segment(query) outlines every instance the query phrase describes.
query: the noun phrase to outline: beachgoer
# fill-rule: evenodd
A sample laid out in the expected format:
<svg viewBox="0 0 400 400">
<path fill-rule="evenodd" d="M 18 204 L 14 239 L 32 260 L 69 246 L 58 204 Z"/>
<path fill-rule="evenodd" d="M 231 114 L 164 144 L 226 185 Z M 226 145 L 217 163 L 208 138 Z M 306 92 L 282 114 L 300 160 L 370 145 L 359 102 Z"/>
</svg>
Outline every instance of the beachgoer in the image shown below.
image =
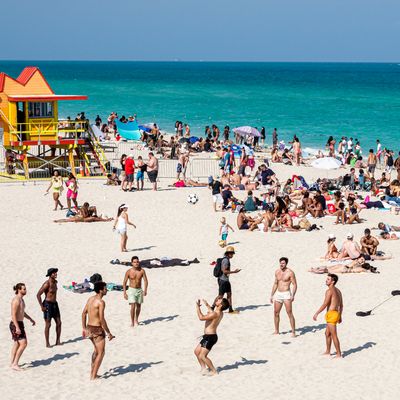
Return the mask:
<svg viewBox="0 0 400 400">
<path fill-rule="evenodd" d="M 327 325 L 325 334 L 326 336 L 326 350 L 324 355 L 330 355 L 332 340 L 336 350 L 336 358 L 342 358 L 339 339 L 338 340 L 336 325 L 342 323 L 343 305 L 343 298 L 340 290 L 336 288 L 336 284 L 338 281 L 338 276 L 334 274 L 328 274 L 326 281 L 328 288 L 326 292 L 324 301 L 322 305 L 313 316 L 313 320 L 316 321 L 319 314 L 326 309 L 327 311 L 325 318 Z"/>
<path fill-rule="evenodd" d="M 147 168 L 147 164 L 144 163 L 142 156 L 140 156 L 138 157 L 137 166 L 138 170 L 137 171 L 136 178 L 137 186 L 137 190 L 143 190 L 144 182 L 144 172 L 146 172 Z"/>
<path fill-rule="evenodd" d="M 377 250 L 379 243 L 379 242 L 376 238 L 371 235 L 371 230 L 367 228 L 367 229 L 364 230 L 364 235 L 360 240 L 361 248 L 361 252 L 365 254 L 367 254 L 371 256 L 377 254 Z"/>
<path fill-rule="evenodd" d="M 116 229 L 117 233 L 119 233 L 121 237 L 121 252 L 126 252 L 128 251 L 126 247 L 128 238 L 127 233 L 127 226 L 130 225 L 136 228 L 136 227 L 133 223 L 129 221 L 128 212 L 127 214 L 128 206 L 125 204 L 123 204 L 118 208 L 117 217 L 114 224 L 113 229 L 114 230 Z"/>
<path fill-rule="evenodd" d="M 150 153 L 149 151 L 149 160 L 147 164 L 147 171 L 148 177 L 153 186 L 153 190 L 155 191 L 157 190 L 157 186 L 158 166 L 158 160 L 151 151 Z"/>
<path fill-rule="evenodd" d="M 230 280 L 230 275 L 238 273 L 242 270 L 237 268 L 231 271 L 231 260 L 235 254 L 235 250 L 233 246 L 227 246 L 224 256 L 221 261 L 221 274 L 218 278 L 218 282 L 219 290 L 217 299 L 223 298 L 226 293 L 229 304 L 229 313 L 238 313 L 233 309 L 232 302 L 232 290 Z"/>
<path fill-rule="evenodd" d="M 328 245 L 327 253 L 325 254 L 324 259 L 331 260 L 329 259 L 334 259 L 338 258 L 339 254 L 338 250 L 335 244 L 336 238 L 337 237 L 333 234 L 329 234 L 327 243 Z"/>
<path fill-rule="evenodd" d="M 51 179 L 49 187 L 47 189 L 45 195 L 49 192 L 50 188 L 52 188 L 53 196 L 53 198 L 55 205 L 54 211 L 56 211 L 59 205 L 61 210 L 64 208 L 59 199 L 63 190 L 63 180 L 58 171 L 56 170 L 55 170 L 52 178 Z"/>
<path fill-rule="evenodd" d="M 226 223 L 226 218 L 224 217 L 222 217 L 220 221 L 221 223 L 220 229 L 219 230 L 219 234 L 221 238 L 219 244 L 221 247 L 225 247 L 226 246 L 229 230 L 230 228 L 233 233 L 234 231 L 234 230 L 230 225 Z"/>
<path fill-rule="evenodd" d="M 14 344 L 13 345 L 11 353 L 11 361 L 10 366 L 13 370 L 20 371 L 19 360 L 27 346 L 27 338 L 23 318 L 29 319 L 34 327 L 35 321 L 25 312 L 25 303 L 23 299 L 27 292 L 26 287 L 24 283 L 18 283 L 12 288 L 15 292 L 15 296 L 12 300 L 11 305 L 11 320 L 9 327 Z"/>
<path fill-rule="evenodd" d="M 95 295 L 89 298 L 82 312 L 82 337 L 90 339 L 94 347 L 94 351 L 91 360 L 91 370 L 90 379 L 93 380 L 99 378 L 98 371 L 103 360 L 105 352 L 105 337 L 107 332 L 108 339 L 111 340 L 115 338 L 111 333 L 105 319 L 105 303 L 103 298 L 107 293 L 107 285 L 103 282 L 95 282 L 94 287 Z"/>
<path fill-rule="evenodd" d="M 205 322 L 204 334 L 200 342 L 193 352 L 195 354 L 201 367 L 201 373 L 204 374 L 216 375 L 218 373 L 208 355 L 212 348 L 218 342 L 217 329 L 223 317 L 223 311 L 229 308 L 229 303 L 227 299 L 223 298 L 218 298 L 215 302 L 213 308 L 206 302 L 208 301 L 203 300 L 203 304 L 207 307 L 207 314 L 202 314 L 200 300 L 197 300 L 196 305 L 196 309 L 199 320 Z"/>
<path fill-rule="evenodd" d="M 128 300 L 130 307 L 131 322 L 131 326 L 139 325 L 139 317 L 141 310 L 141 306 L 143 302 L 143 297 L 147 295 L 148 285 L 148 280 L 145 271 L 141 268 L 138 256 L 133 256 L 131 260 L 131 268 L 126 271 L 123 282 L 123 292 L 125 300 Z M 144 282 L 144 291 L 142 288 L 142 279 Z M 126 287 L 129 279 L 129 287 L 127 290 Z"/>
<path fill-rule="evenodd" d="M 122 188 L 123 191 L 128 191 L 132 192 L 133 191 L 134 173 L 135 166 L 134 159 L 132 154 L 129 154 L 126 159 L 124 169 L 125 167 L 125 177 Z"/>
<path fill-rule="evenodd" d="M 70 211 L 71 209 L 71 199 L 76 209 L 78 208 L 77 198 L 78 194 L 78 187 L 77 182 L 75 177 L 71 172 L 68 177 L 68 179 L 66 183 L 66 187 L 68 188 L 67 193 L 67 206 Z"/>
<path fill-rule="evenodd" d="M 46 347 L 50 348 L 49 335 L 51 324 L 51 320 L 54 319 L 56 326 L 56 346 L 61 344 L 61 317 L 59 308 L 57 300 L 57 278 L 58 268 L 49 268 L 46 275 L 49 278 L 42 285 L 37 294 L 37 299 L 41 308 L 45 322 L 45 337 Z M 42 300 L 42 295 L 45 294 L 44 300 Z"/>
<path fill-rule="evenodd" d="M 237 218 L 237 225 L 239 230 L 246 230 L 250 229 L 252 223 L 256 222 L 255 221 L 253 218 L 245 214 L 245 211 L 243 207 L 239 210 L 239 212 Z"/>
<path fill-rule="evenodd" d="M 335 264 L 326 266 L 320 266 L 312 268 L 308 271 L 317 274 L 333 273 L 337 274 L 358 273 L 378 273 L 377 268 L 372 266 L 368 262 L 367 264 L 364 256 L 360 256 L 360 257 L 354 260 L 341 261 L 339 264 Z"/>
<path fill-rule="evenodd" d="M 296 337 L 295 330 L 295 319 L 292 310 L 292 304 L 295 298 L 295 295 L 297 291 L 297 283 L 295 273 L 287 267 L 288 263 L 288 257 L 281 257 L 279 261 L 280 265 L 279 268 L 275 272 L 275 280 L 272 288 L 270 301 L 274 306 L 274 321 L 275 329 L 274 334 L 279 334 L 280 313 L 283 303 L 284 305 L 290 322 L 292 333 L 292 337 Z"/>
<path fill-rule="evenodd" d="M 370 178 L 374 178 L 374 175 L 377 163 L 377 157 L 374 153 L 373 149 L 370 149 L 369 152 L 367 163 L 368 169 L 368 173 Z"/>
<path fill-rule="evenodd" d="M 222 185 L 220 181 L 215 179 L 216 180 L 212 179 L 209 184 L 209 188 L 210 187 L 212 191 L 213 202 L 213 206 L 215 213 L 217 210 L 217 205 L 221 206 L 221 209 L 224 201 L 221 194 L 222 192 Z"/>
</svg>

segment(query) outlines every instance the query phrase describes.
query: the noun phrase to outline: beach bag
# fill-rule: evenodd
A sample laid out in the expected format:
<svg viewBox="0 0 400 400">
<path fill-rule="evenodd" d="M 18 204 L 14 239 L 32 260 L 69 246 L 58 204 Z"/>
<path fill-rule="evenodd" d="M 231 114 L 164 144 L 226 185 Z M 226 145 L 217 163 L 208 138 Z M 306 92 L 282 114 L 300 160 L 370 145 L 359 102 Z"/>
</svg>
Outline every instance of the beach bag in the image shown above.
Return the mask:
<svg viewBox="0 0 400 400">
<path fill-rule="evenodd" d="M 222 274 L 222 266 L 221 268 L 223 258 L 218 258 L 214 267 L 213 272 L 214 277 L 219 278 Z"/>
<path fill-rule="evenodd" d="M 304 217 L 304 218 L 301 219 L 299 223 L 300 228 L 303 229 L 308 230 L 311 226 L 311 224 L 308 219 Z"/>
</svg>

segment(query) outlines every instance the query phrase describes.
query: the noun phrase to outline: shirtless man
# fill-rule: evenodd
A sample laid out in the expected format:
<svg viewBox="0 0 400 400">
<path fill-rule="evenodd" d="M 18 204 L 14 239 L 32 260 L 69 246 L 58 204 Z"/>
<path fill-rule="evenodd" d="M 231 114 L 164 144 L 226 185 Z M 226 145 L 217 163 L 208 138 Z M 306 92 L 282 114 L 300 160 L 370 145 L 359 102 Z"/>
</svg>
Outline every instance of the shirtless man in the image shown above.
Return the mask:
<svg viewBox="0 0 400 400">
<path fill-rule="evenodd" d="M 244 208 L 241 208 L 238 214 L 237 219 L 237 225 L 239 230 L 247 230 L 250 228 L 251 224 L 255 222 L 255 220 L 251 217 L 246 215 L 245 212 Z"/>
<path fill-rule="evenodd" d="M 349 232 L 346 237 L 347 239 L 343 244 L 338 259 L 344 259 L 349 258 L 354 260 L 355 259 L 359 258 L 361 254 L 361 250 L 358 244 L 358 243 L 353 241 L 353 234 Z"/>
<path fill-rule="evenodd" d="M 363 253 L 370 255 L 376 255 L 379 242 L 376 238 L 371 235 L 371 231 L 368 228 L 364 230 L 364 236 L 363 236 L 360 241 L 362 254 Z"/>
<path fill-rule="evenodd" d="M 95 295 L 89 298 L 82 312 L 82 329 L 83 331 L 82 336 L 85 338 L 89 338 L 92 342 L 94 347 L 94 351 L 92 355 L 91 371 L 90 378 L 92 381 L 100 377 L 97 374 L 103 359 L 105 352 L 105 337 L 107 332 L 108 339 L 111 340 L 115 337 L 111 334 L 104 316 L 105 307 L 105 303 L 103 299 L 107 292 L 107 287 L 105 282 L 95 282 L 94 287 Z"/>
<path fill-rule="evenodd" d="M 139 321 L 138 321 L 141 309 L 141 305 L 143 302 L 143 296 L 147 296 L 148 283 L 147 276 L 145 272 L 140 265 L 139 258 L 136 256 L 132 256 L 131 263 L 132 267 L 126 271 L 123 283 L 124 298 L 129 301 L 130 306 L 131 322 L 132 327 L 139 324 Z M 142 278 L 144 282 L 144 290 L 143 292 L 142 285 Z M 126 286 L 129 279 L 129 287 L 126 291 Z"/>
<path fill-rule="evenodd" d="M 61 345 L 60 336 L 61 338 L 61 319 L 60 312 L 57 301 L 57 278 L 58 268 L 50 268 L 47 272 L 46 276 L 49 279 L 45 281 L 39 290 L 37 294 L 37 299 L 39 303 L 40 307 L 43 312 L 45 323 L 45 337 L 46 347 L 50 347 L 49 337 L 49 333 L 51 325 L 51 320 L 54 319 L 56 326 L 56 345 Z M 43 293 L 45 296 L 44 300 L 42 300 Z"/>
<path fill-rule="evenodd" d="M 325 294 L 325 298 L 323 304 L 317 311 L 313 317 L 313 320 L 316 321 L 319 314 L 325 309 L 327 310 L 325 317 L 327 323 L 325 335 L 326 335 L 326 350 L 324 355 L 330 355 L 332 340 L 336 350 L 336 358 L 342 358 L 339 339 L 338 340 L 336 325 L 342 323 L 343 303 L 343 299 L 340 290 L 336 288 L 336 284 L 338 281 L 338 276 L 334 274 L 328 274 L 326 281 L 328 288 Z"/>
<path fill-rule="evenodd" d="M 24 283 L 18 283 L 13 288 L 16 294 L 11 303 L 11 320 L 9 327 L 14 343 L 11 353 L 11 361 L 10 366 L 13 370 L 22 371 L 18 364 L 19 364 L 19 360 L 27 346 L 27 339 L 23 320 L 25 318 L 31 321 L 31 322 L 34 327 L 35 322 L 25 311 L 25 303 L 23 299 L 27 292 L 26 287 Z"/>
<path fill-rule="evenodd" d="M 225 298 L 219 298 L 215 301 L 213 309 L 211 307 L 204 299 L 203 303 L 207 308 L 207 313 L 205 316 L 200 308 L 201 306 L 200 300 L 197 300 L 196 307 L 197 314 L 200 321 L 205 321 L 204 335 L 203 335 L 202 339 L 195 349 L 194 352 L 201 367 L 201 372 L 204 376 L 205 374 L 216 375 L 218 373 L 208 355 L 212 348 L 218 342 L 217 329 L 223 317 L 223 311 L 229 308 L 229 301 Z"/>
<path fill-rule="evenodd" d="M 295 273 L 287 267 L 288 262 L 288 258 L 282 256 L 279 261 L 280 265 L 279 269 L 275 271 L 275 280 L 272 288 L 270 301 L 274 306 L 274 319 L 275 329 L 274 334 L 279 334 L 280 312 L 284 303 L 287 314 L 290 322 L 292 333 L 292 337 L 296 337 L 295 330 L 295 319 L 292 310 L 292 304 L 294 300 L 297 289 L 297 283 Z M 291 284 L 292 286 L 292 292 L 291 289 Z"/>
</svg>

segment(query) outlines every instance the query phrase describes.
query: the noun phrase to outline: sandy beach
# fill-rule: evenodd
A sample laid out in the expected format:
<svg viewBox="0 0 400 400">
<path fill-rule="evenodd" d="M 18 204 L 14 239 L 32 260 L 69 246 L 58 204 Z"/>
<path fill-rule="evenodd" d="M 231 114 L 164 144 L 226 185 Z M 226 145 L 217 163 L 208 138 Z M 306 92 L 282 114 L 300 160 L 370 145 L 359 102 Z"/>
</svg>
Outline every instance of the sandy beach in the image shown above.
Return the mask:
<svg viewBox="0 0 400 400">
<path fill-rule="evenodd" d="M 376 227 L 380 221 L 400 226 L 400 216 L 377 210 L 363 211 L 361 215 L 367 222 L 350 226 L 335 226 L 332 216 L 316 221 L 323 227 L 319 231 L 292 233 L 272 233 L 237 231 L 236 214 L 223 213 L 235 230 L 227 240 L 237 248 L 231 264 L 243 270 L 231 278 L 234 306 L 241 312 L 236 315 L 225 315 L 218 331 L 219 339 L 210 356 L 221 373 L 215 377 L 201 376 L 193 351 L 203 333 L 203 324 L 196 317 L 195 300 L 204 298 L 211 302 L 217 294 L 217 284 L 209 264 L 224 253 L 218 245 L 219 213 L 213 213 L 211 194 L 207 188 L 169 188 L 167 179 L 162 181 L 158 192 L 124 193 L 117 187 L 104 186 L 102 181 L 80 181 L 79 202 L 86 201 L 97 206 L 100 213 L 114 218 L 119 204 L 128 203 L 130 218 L 138 227 L 128 231 L 128 254 L 119 252 L 119 236 L 112 231 L 112 222 L 56 224 L 52 220 L 65 217 L 65 211 L 54 212 L 51 196 L 43 196 L 48 182 L 5 184 L 0 186 L 1 199 L 2 287 L 0 294 L 0 363 L 3 398 L 89 399 L 102 398 L 185 399 L 261 399 L 320 399 L 325 396 L 334 399 L 392 399 L 397 397 L 400 387 L 396 371 L 400 361 L 398 347 L 400 297 L 394 298 L 369 317 L 361 318 L 355 315 L 356 311 L 367 310 L 389 297 L 392 290 L 400 289 L 400 272 L 398 268 L 400 250 L 399 241 L 381 241 L 379 249 L 394 256 L 392 260 L 373 262 L 381 274 L 340 274 L 338 285 L 344 296 L 343 322 L 338 328 L 344 359 L 336 360 L 321 356 L 325 346 L 323 313 L 315 323 L 311 318 L 323 301 L 326 276 L 306 272 L 311 267 L 325 264 L 318 259 L 325 254 L 327 235 L 334 232 L 340 245 L 350 230 L 358 241 L 366 227 Z M 121 283 L 127 267 L 109 264 L 112 259 L 129 260 L 134 254 L 142 259 L 154 257 L 198 258 L 200 263 L 182 267 L 148 269 L 149 289 L 141 314 L 142 326 L 131 329 L 129 307 L 121 292 L 110 291 L 105 298 L 107 322 L 116 339 L 107 344 L 105 358 L 100 370 L 103 378 L 95 382 L 89 382 L 91 343 L 81 338 L 81 312 L 89 294 L 75 294 L 61 288 L 73 281 L 79 282 L 98 271 L 107 282 Z M 298 290 L 294 305 L 298 337 L 291 338 L 286 313 L 281 312 L 281 336 L 273 335 L 273 306 L 268 302 L 280 256 L 288 256 L 290 266 L 297 274 Z M 22 357 L 24 372 L 11 371 L 8 366 L 12 342 L 8 329 L 13 284 L 26 282 L 28 293 L 25 299 L 28 313 L 38 322 L 34 328 L 26 321 L 29 346 Z M 35 296 L 50 267 L 58 267 L 59 292 L 58 297 L 62 319 L 62 346 L 45 349 L 43 317 Z M 342 171 L 321 171 L 308 167 L 298 168 L 272 165 L 280 180 L 288 179 L 296 170 L 307 179 L 339 175 Z M 187 204 L 188 193 L 196 193 L 200 199 L 196 205 Z M 52 325 L 51 342 L 55 341 Z M 246 197 L 244 191 L 238 197 Z"/>
</svg>

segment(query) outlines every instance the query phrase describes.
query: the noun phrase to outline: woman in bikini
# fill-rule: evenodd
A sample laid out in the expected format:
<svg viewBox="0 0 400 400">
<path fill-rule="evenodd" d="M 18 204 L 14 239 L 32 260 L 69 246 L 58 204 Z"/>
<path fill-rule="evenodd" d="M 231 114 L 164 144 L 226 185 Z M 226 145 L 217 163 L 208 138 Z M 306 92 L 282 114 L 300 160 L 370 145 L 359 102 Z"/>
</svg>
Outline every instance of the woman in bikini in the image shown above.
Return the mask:
<svg viewBox="0 0 400 400">
<path fill-rule="evenodd" d="M 71 208 L 71 199 L 76 209 L 78 208 L 77 198 L 78 194 L 78 187 L 77 182 L 75 177 L 71 172 L 68 177 L 68 181 L 66 183 L 67 189 L 68 187 L 67 194 L 67 204 L 69 211 Z"/>
<path fill-rule="evenodd" d="M 45 195 L 49 192 L 50 188 L 52 188 L 53 194 L 53 198 L 55 205 L 54 211 L 56 211 L 59 205 L 61 210 L 64 208 L 59 199 L 63 189 L 63 180 L 58 171 L 56 170 L 55 170 L 49 186 L 47 189 Z"/>
<path fill-rule="evenodd" d="M 327 252 L 324 257 L 324 259 L 329 260 L 338 258 L 339 254 L 338 250 L 335 244 L 336 238 L 332 233 L 328 238 L 327 243 L 328 249 L 327 247 Z"/>
</svg>

